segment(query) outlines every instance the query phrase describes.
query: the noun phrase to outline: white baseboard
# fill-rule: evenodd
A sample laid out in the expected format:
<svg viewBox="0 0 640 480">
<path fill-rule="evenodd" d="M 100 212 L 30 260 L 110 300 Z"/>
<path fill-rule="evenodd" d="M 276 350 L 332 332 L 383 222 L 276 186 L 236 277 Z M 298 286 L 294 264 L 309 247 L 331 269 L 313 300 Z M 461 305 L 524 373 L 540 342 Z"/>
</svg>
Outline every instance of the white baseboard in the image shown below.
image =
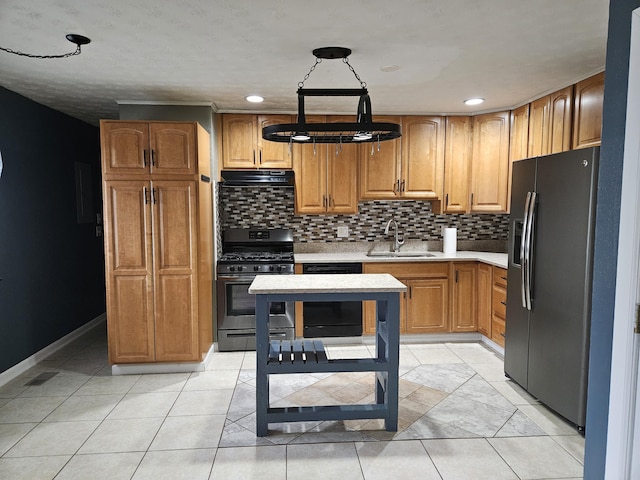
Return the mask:
<svg viewBox="0 0 640 480">
<path fill-rule="evenodd" d="M 113 376 L 121 375 L 140 374 L 182 373 L 187 373 L 191 372 L 204 371 L 207 363 L 211 355 L 214 351 L 215 344 L 212 344 L 205 357 L 201 362 L 187 362 L 165 363 L 148 363 L 126 364 L 113 364 L 111 368 L 111 372 Z"/>
<path fill-rule="evenodd" d="M 106 321 L 106 313 L 103 313 L 89 322 L 35 353 L 21 362 L 1 373 L 0 374 L 0 386 L 5 384 L 16 378 L 34 366 L 38 363 L 64 347 L 97 326 Z"/>
</svg>

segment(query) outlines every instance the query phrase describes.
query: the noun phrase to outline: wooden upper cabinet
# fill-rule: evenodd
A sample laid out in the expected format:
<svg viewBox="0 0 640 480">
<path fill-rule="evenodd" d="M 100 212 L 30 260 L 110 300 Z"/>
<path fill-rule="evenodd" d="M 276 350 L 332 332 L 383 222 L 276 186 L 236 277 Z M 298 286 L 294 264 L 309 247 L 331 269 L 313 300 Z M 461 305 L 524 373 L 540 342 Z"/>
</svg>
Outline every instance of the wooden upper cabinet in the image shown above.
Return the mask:
<svg viewBox="0 0 640 480">
<path fill-rule="evenodd" d="M 296 187 L 295 198 L 295 211 L 299 214 L 349 214 L 357 212 L 357 176 L 358 144 L 296 144 L 294 152 L 294 166 Z M 307 116 L 307 123 L 326 122 L 351 122 L 351 118 L 336 116 Z"/>
<path fill-rule="evenodd" d="M 511 111 L 511 122 L 509 156 L 511 162 L 529 157 L 528 156 L 529 120 L 530 104 L 526 104 L 516 109 Z"/>
<path fill-rule="evenodd" d="M 529 123 L 528 157 L 539 156 L 566 151 L 571 148 L 571 127 L 573 95 L 573 85 L 531 102 L 530 106 Z"/>
<path fill-rule="evenodd" d="M 327 192 L 328 196 L 327 207 L 327 212 L 337 214 L 350 214 L 357 213 L 358 207 L 358 190 L 357 175 L 358 169 L 359 145 L 351 143 L 349 144 L 331 144 L 327 145 Z M 353 122 L 353 117 L 327 116 L 327 123 L 338 123 Z"/>
<path fill-rule="evenodd" d="M 100 126 L 103 170 L 105 174 L 111 173 L 136 174 L 145 174 L 149 172 L 148 162 L 149 136 L 148 123 L 133 122 L 107 121 L 102 120 Z"/>
<path fill-rule="evenodd" d="M 506 111 L 480 115 L 473 117 L 473 148 L 471 174 L 471 212 L 496 213 L 504 213 L 508 209 L 509 155 L 510 112 Z"/>
<path fill-rule="evenodd" d="M 181 174 L 190 175 L 195 173 L 197 161 L 197 154 L 195 145 L 196 135 L 196 125 L 191 123 L 101 121 L 101 137 L 103 170 L 106 175 L 113 175 Z"/>
<path fill-rule="evenodd" d="M 548 154 L 549 136 L 549 108 L 550 96 L 547 95 L 530 103 L 529 118 L 528 124 L 529 128 L 527 156 L 532 157 L 544 155 Z"/>
<path fill-rule="evenodd" d="M 257 117 L 254 115 L 238 114 L 225 114 L 222 116 L 223 158 L 223 168 L 227 169 L 242 168 L 256 168 L 256 151 Z"/>
<path fill-rule="evenodd" d="M 469 178 L 471 159 L 471 144 L 472 118 L 467 116 L 451 116 L 446 119 L 445 145 L 444 190 L 443 213 L 466 213 L 469 208 Z"/>
<path fill-rule="evenodd" d="M 444 166 L 445 124 L 443 117 L 425 116 L 405 116 L 402 123 L 402 143 L 401 160 L 400 195 L 405 198 L 438 199 L 442 197 Z"/>
<path fill-rule="evenodd" d="M 289 115 L 263 115 L 241 114 L 222 114 L 222 136 L 223 168 L 228 169 L 259 168 L 292 168 L 292 156 L 288 143 L 266 141 L 262 137 L 262 127 L 276 124 L 291 123 L 293 118 Z"/>
<path fill-rule="evenodd" d="M 603 106 L 605 74 L 603 72 L 580 82 L 575 85 L 574 98 L 574 105 L 572 146 L 574 149 L 579 148 L 583 148 L 600 145 L 601 140 L 602 118 L 602 110 Z"/>
<path fill-rule="evenodd" d="M 442 186 L 444 171 L 445 122 L 443 117 L 419 116 L 407 116 L 403 117 L 374 117 L 374 121 L 397 123 L 402 123 L 402 138 L 378 143 L 374 142 L 361 145 L 360 189 L 360 199 L 397 199 L 402 198 L 425 199 L 438 199 L 442 197 Z"/>
<path fill-rule="evenodd" d="M 327 146 L 322 144 L 295 144 L 294 162 L 293 164 L 295 175 L 295 211 L 299 214 L 314 214 L 326 212 L 326 189 L 327 177 L 326 154 Z M 325 121 L 325 116 L 307 116 L 307 123 L 321 122 Z"/>
<path fill-rule="evenodd" d="M 362 144 L 360 152 L 360 199 L 395 199 L 399 196 L 400 192 L 401 138 L 382 142 L 379 144 L 375 142 Z M 374 122 L 387 122 L 401 124 L 401 117 L 386 117 L 374 116 Z"/>
<path fill-rule="evenodd" d="M 549 126 L 548 153 L 557 153 L 570 150 L 571 146 L 572 113 L 573 105 L 573 93 L 574 87 L 572 85 L 549 95 Z"/>
<path fill-rule="evenodd" d="M 258 115 L 257 120 L 257 135 L 258 167 L 261 168 L 277 169 L 282 168 L 287 169 L 292 168 L 292 150 L 290 144 L 286 142 L 273 142 L 262 139 L 262 128 L 265 127 L 278 124 L 288 124 L 294 121 L 292 115 Z"/>
</svg>

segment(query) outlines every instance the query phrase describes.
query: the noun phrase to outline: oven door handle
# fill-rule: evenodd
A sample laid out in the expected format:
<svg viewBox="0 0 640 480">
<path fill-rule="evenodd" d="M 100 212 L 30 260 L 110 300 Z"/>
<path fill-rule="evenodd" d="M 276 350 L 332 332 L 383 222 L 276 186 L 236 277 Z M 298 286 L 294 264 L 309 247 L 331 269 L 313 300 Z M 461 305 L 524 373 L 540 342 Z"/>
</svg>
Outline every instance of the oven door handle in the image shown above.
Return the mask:
<svg viewBox="0 0 640 480">
<path fill-rule="evenodd" d="M 224 276 L 219 276 L 218 275 L 217 280 L 222 281 L 233 281 L 244 280 L 242 283 L 250 284 L 255 278 L 255 276 L 254 275 L 250 276 L 242 275 L 232 276 L 226 275 Z"/>
</svg>

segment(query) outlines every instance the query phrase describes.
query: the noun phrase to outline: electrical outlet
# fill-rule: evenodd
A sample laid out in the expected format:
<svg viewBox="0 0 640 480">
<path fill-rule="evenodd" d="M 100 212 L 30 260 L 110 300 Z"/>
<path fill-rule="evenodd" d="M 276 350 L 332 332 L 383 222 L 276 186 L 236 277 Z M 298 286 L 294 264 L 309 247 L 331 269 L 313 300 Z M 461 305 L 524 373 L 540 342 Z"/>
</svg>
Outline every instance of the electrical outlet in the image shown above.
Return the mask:
<svg viewBox="0 0 640 480">
<path fill-rule="evenodd" d="M 338 227 L 337 228 L 337 237 L 344 238 L 344 237 L 348 237 L 349 233 L 348 230 L 348 226 L 340 226 Z"/>
</svg>

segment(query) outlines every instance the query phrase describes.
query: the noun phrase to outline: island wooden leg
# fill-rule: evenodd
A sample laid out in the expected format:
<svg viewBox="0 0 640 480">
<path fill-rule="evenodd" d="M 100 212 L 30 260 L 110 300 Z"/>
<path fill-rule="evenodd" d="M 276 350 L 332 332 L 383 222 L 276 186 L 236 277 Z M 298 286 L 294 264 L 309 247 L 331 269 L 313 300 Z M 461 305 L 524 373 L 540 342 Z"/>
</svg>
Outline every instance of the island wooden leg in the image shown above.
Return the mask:
<svg viewBox="0 0 640 480">
<path fill-rule="evenodd" d="M 256 295 L 256 306 L 255 310 L 256 316 L 256 423 L 256 432 L 257 436 L 265 436 L 268 432 L 268 425 L 267 414 L 269 406 L 269 376 L 266 371 L 269 347 L 269 303 L 265 295 Z"/>
<path fill-rule="evenodd" d="M 386 394 L 387 416 L 385 420 L 385 429 L 388 431 L 397 431 L 398 423 L 399 367 L 399 303 L 400 293 L 394 293 L 389 295 L 389 299 L 386 303 L 386 328 L 381 330 L 386 332 L 386 342 L 385 354 L 388 366 L 387 377 Z"/>
</svg>

